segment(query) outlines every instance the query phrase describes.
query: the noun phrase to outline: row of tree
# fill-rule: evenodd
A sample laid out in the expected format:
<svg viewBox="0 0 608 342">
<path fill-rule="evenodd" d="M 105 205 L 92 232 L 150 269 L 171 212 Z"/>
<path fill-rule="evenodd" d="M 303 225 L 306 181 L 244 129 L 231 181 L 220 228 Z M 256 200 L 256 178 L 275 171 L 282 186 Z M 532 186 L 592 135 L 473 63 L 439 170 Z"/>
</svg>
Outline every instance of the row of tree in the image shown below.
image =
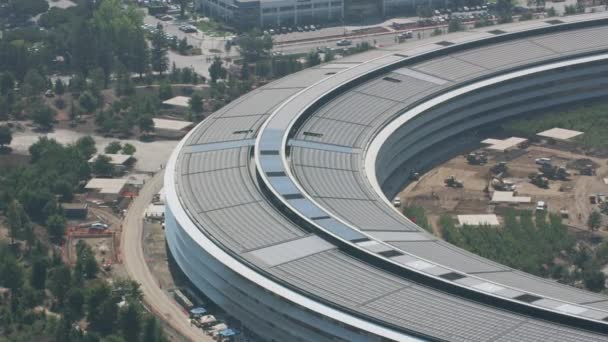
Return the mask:
<svg viewBox="0 0 608 342">
<path fill-rule="evenodd" d="M 523 271 L 543 277 L 550 277 L 567 284 L 576 285 L 581 281 L 587 289 L 593 291 L 602 291 L 605 287 L 604 283 L 605 277 L 600 268 L 608 261 L 608 244 L 604 243 L 600 248 L 592 248 L 584 243 L 578 243 L 568 231 L 558 215 L 539 212 L 508 210 L 504 216 L 504 223 L 503 227 L 475 226 L 467 226 L 457 227 L 452 217 L 447 215 L 442 216 L 439 223 L 445 240 L 457 246 L 484 257 Z"/>
</svg>

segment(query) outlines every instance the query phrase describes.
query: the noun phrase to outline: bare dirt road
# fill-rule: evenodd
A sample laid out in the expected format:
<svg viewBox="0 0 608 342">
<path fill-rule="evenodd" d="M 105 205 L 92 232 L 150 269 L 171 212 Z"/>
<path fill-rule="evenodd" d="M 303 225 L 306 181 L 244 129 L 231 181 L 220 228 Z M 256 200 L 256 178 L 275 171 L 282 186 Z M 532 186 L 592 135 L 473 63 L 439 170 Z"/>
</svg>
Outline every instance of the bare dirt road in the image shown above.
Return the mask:
<svg viewBox="0 0 608 342">
<path fill-rule="evenodd" d="M 148 308 L 184 337 L 192 341 L 214 341 L 211 337 L 207 336 L 199 328 L 192 326 L 182 308 L 163 291 L 150 271 L 144 257 L 142 245 L 143 221 L 145 210 L 155 194 L 162 188 L 164 171 L 160 171 L 146 183 L 132 203 L 124 219 L 121 239 L 122 243 L 122 257 L 124 265 L 131 279 L 137 281 L 141 286 L 145 302 Z"/>
</svg>

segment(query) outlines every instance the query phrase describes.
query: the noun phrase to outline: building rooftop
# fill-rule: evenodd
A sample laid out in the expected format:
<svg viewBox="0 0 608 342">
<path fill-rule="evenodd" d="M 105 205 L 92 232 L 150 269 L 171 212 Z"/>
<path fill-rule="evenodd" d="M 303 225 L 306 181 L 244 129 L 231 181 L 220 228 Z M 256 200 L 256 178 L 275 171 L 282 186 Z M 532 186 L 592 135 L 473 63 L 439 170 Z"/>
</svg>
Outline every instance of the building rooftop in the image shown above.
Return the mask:
<svg viewBox="0 0 608 342">
<path fill-rule="evenodd" d="M 531 201 L 531 197 L 523 196 L 514 196 L 514 192 L 502 191 L 494 191 L 491 202 L 497 203 L 501 202 L 508 203 L 530 203 Z"/>
<path fill-rule="evenodd" d="M 481 225 L 498 226 L 499 224 L 498 217 L 494 214 L 484 214 L 482 215 L 458 215 L 457 217 L 460 225 L 466 225 L 477 226 Z"/>
<path fill-rule="evenodd" d="M 583 132 L 576 131 L 567 129 L 557 128 L 554 128 L 541 132 L 536 135 L 540 136 L 560 140 L 569 140 L 573 138 L 583 134 Z"/>
<path fill-rule="evenodd" d="M 85 189 L 92 189 L 97 190 L 103 194 L 120 194 L 127 182 L 127 179 L 100 178 L 93 178 L 86 184 Z"/>
<path fill-rule="evenodd" d="M 527 141 L 527 139 L 523 138 L 513 137 L 501 140 L 499 139 L 486 139 L 481 142 L 484 144 L 488 144 L 487 149 L 499 151 L 505 151 L 517 147 L 518 145 Z"/>
<path fill-rule="evenodd" d="M 188 108 L 189 106 L 190 97 L 182 96 L 177 96 L 162 102 L 165 105 Z"/>
<path fill-rule="evenodd" d="M 122 154 L 107 154 L 103 153 L 105 154 L 98 154 L 89 159 L 89 163 L 92 163 L 101 155 L 105 156 L 110 158 L 110 163 L 113 165 L 123 165 L 130 160 L 134 156 Z"/>
<path fill-rule="evenodd" d="M 196 127 L 184 141 L 173 168 L 166 168 L 176 177 L 167 181 L 169 204 L 183 206 L 189 222 L 234 256 L 257 266 L 262 277 L 271 275 L 307 295 L 400 328 L 416 330 L 438 339 L 481 341 L 500 340 L 521 341 L 523 336 L 547 339 L 592 341 L 594 337 L 581 331 L 462 298 L 396 275 L 351 255 L 296 223 L 306 221 L 332 237 L 405 269 L 439 279 L 458 278 L 452 283 L 475 289 L 485 294 L 515 300 L 528 292 L 548 297 L 537 304 L 549 310 L 562 307 L 563 301 L 571 302 L 582 315 L 608 317 L 608 313 L 586 307 L 586 303 L 608 301 L 605 296 L 587 292 L 528 275 L 469 253 L 435 238 L 395 211 L 371 186 L 362 162 L 368 142 L 383 125 L 401 115 L 418 101 L 464 82 L 535 63 L 606 48 L 607 27 L 594 27 L 570 32 L 561 32 L 475 47 L 463 51 L 421 59 L 405 67 L 390 65 L 404 62 L 408 57 L 434 52 L 459 42 L 490 37 L 495 34 L 481 30 L 443 37 L 347 57 L 339 62 L 308 69 L 264 86 L 232 102 Z M 392 142 L 395 149 L 415 146 L 429 131 L 412 129 L 412 133 L 398 143 Z M 531 198 L 495 193 L 496 198 L 512 202 L 530 202 Z M 379 69 L 383 71 L 350 88 L 341 86 Z M 336 89 L 341 89 L 336 96 L 306 112 L 317 101 Z M 292 127 L 297 115 L 307 112 L 308 117 Z M 279 210 L 269 197 L 281 202 L 290 209 Z M 493 141 L 511 147 L 523 141 Z M 283 159 L 284 142 L 290 146 L 289 158 Z M 550 28 L 550 23 L 534 22 L 537 27 Z M 179 201 L 173 201 L 172 192 L 177 192 Z M 288 210 L 298 218 L 294 219 L 284 213 Z"/>
<path fill-rule="evenodd" d="M 153 118 L 155 130 L 156 129 L 170 130 L 177 131 L 181 131 L 193 126 L 193 122 L 177 120 L 176 120 Z"/>
</svg>

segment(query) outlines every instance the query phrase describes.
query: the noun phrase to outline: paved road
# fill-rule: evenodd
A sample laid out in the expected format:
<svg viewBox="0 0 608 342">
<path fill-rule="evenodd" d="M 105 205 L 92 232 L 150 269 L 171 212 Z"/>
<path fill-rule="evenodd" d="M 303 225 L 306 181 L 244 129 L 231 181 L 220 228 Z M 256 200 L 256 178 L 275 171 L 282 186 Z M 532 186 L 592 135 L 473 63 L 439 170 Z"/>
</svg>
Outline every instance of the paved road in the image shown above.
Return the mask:
<svg viewBox="0 0 608 342">
<path fill-rule="evenodd" d="M 142 247 L 143 225 L 143 218 L 145 210 L 155 194 L 162 188 L 164 171 L 160 171 L 148 181 L 132 203 L 123 222 L 123 230 L 121 238 L 123 263 L 131 279 L 140 283 L 146 305 L 153 312 L 184 337 L 192 341 L 214 341 L 211 337 L 205 335 L 201 329 L 191 326 L 183 309 L 160 288 L 157 281 L 151 273 L 145 260 Z"/>
</svg>

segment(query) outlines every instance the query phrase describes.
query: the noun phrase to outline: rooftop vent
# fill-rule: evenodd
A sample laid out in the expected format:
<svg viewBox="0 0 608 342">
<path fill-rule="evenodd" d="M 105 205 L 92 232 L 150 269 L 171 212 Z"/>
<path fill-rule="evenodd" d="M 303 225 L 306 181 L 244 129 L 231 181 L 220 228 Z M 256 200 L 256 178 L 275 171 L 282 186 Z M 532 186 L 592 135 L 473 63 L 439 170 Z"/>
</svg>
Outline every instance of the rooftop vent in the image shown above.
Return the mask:
<svg viewBox="0 0 608 342">
<path fill-rule="evenodd" d="M 436 43 L 437 45 L 446 46 L 454 45 L 454 43 L 447 41 L 441 41 Z"/>
<path fill-rule="evenodd" d="M 455 272 L 450 272 L 439 276 L 442 278 L 452 281 L 464 278 L 466 277 L 465 275 Z"/>
<path fill-rule="evenodd" d="M 506 31 L 500 30 L 499 29 L 495 29 L 487 32 L 495 35 L 498 35 L 507 33 Z"/>
<path fill-rule="evenodd" d="M 383 80 L 395 83 L 401 83 L 402 81 L 398 79 L 390 77 L 384 77 Z"/>
<path fill-rule="evenodd" d="M 542 299 L 542 297 L 535 296 L 535 295 L 528 294 L 524 294 L 519 296 L 514 298 L 514 299 L 528 303 L 531 303 L 538 300 Z"/>
<path fill-rule="evenodd" d="M 304 133 L 303 131 L 303 135 L 305 136 L 318 137 L 322 137 L 323 135 L 322 133 L 318 133 L 305 131 Z"/>
</svg>

